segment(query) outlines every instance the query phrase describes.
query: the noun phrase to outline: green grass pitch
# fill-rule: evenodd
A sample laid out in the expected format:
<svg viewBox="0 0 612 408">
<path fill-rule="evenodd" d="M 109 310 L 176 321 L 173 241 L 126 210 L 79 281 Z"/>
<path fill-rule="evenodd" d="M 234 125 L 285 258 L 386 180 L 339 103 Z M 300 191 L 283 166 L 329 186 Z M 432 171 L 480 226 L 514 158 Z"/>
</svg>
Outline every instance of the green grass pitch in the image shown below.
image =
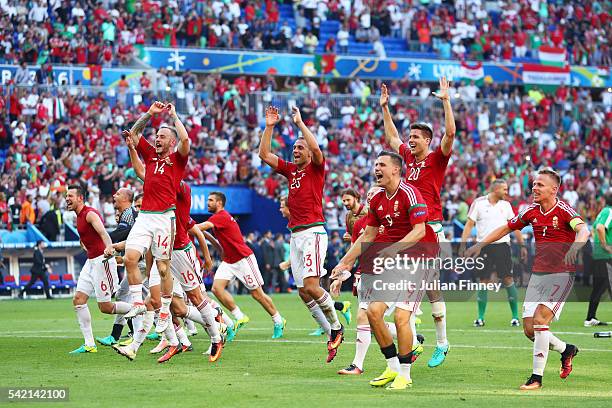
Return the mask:
<svg viewBox="0 0 612 408">
<path fill-rule="evenodd" d="M 1 368 L 0 387 L 69 387 L 69 403 L 18 403 L 13 406 L 124 407 L 173 406 L 200 407 L 315 407 L 434 406 L 455 407 L 504 406 L 565 407 L 611 406 L 612 400 L 612 338 L 595 339 L 591 333 L 602 329 L 582 328 L 587 304 L 574 302 L 566 304 L 560 322 L 553 322 L 552 329 L 561 339 L 576 344 L 581 350 L 575 361 L 574 371 L 566 381 L 558 378 L 559 356 L 554 351 L 550 353 L 542 390 L 526 394 L 517 389 L 531 373 L 531 344 L 522 334 L 522 329 L 510 327 L 508 305 L 503 302 L 489 302 L 486 328 L 473 328 L 472 323 L 476 313 L 476 302 L 448 303 L 448 332 L 451 350 L 444 365 L 434 369 L 425 366 L 435 344 L 435 334 L 428 304 L 423 305 L 423 323 L 418 330 L 426 337 L 425 352 L 412 368 L 413 387 L 405 392 L 394 393 L 369 387 L 368 381 L 384 369 L 384 360 L 374 340 L 368 353 L 363 376 L 338 376 L 335 372 L 351 363 L 354 353 L 355 321 L 347 328 L 346 339 L 332 364 L 325 364 L 326 352 L 325 339 L 307 336 L 316 326 L 296 294 L 273 296 L 274 301 L 288 322 L 284 339 L 271 341 L 272 325 L 270 318 L 250 297 L 238 296 L 236 301 L 252 320 L 225 349 L 220 363 L 210 364 L 202 353 L 210 344 L 203 330 L 192 340 L 196 351 L 174 357 L 169 363 L 160 364 L 147 352 L 156 344 L 147 340 L 134 363 L 130 362 L 110 349 L 99 345 L 98 354 L 68 355 L 69 351 L 83 343 L 70 300 L 0 301 L 2 328 L 0 332 Z M 113 320 L 113 316 L 103 316 L 90 300 L 95 336 L 108 336 Z M 603 302 L 597 315 L 612 321 L 612 303 Z M 342 298 L 357 304 L 348 294 Z"/>
</svg>

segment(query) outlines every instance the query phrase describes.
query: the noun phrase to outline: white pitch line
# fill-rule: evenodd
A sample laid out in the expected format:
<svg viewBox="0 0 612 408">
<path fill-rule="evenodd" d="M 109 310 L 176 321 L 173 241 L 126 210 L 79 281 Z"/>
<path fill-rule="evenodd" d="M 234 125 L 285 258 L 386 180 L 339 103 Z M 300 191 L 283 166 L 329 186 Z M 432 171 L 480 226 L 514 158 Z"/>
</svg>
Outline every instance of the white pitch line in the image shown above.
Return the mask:
<svg viewBox="0 0 612 408">
<path fill-rule="evenodd" d="M 302 340 L 287 340 L 279 339 L 275 340 L 247 339 L 236 338 L 233 342 L 275 344 L 311 344 L 324 345 L 326 341 Z M 82 336 L 78 335 L 34 335 L 35 332 L 30 332 L 32 335 L 26 334 L 14 335 L 10 332 L 0 333 L 0 338 L 18 337 L 25 338 L 44 338 L 67 339 L 82 339 Z M 532 350 L 532 347 L 497 346 L 492 346 L 455 344 L 451 344 L 451 348 L 480 349 L 522 350 Z M 612 349 L 604 349 L 580 348 L 581 351 L 596 352 L 612 352 Z M 344 344 L 355 344 L 355 341 L 344 341 Z M 424 344 L 423 346 L 428 348 L 434 346 L 432 345 Z"/>
</svg>

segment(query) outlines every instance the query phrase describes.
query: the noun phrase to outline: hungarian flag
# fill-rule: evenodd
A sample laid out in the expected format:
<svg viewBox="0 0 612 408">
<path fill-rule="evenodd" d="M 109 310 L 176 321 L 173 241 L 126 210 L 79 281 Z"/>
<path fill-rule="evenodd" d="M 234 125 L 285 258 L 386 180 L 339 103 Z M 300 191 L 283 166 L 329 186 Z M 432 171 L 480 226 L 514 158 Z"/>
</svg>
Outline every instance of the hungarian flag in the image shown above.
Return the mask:
<svg viewBox="0 0 612 408">
<path fill-rule="evenodd" d="M 320 74 L 327 74 L 331 72 L 335 69 L 335 65 L 336 55 L 334 54 L 326 54 L 322 55 L 315 55 L 315 59 L 314 64 L 315 70 Z"/>
<path fill-rule="evenodd" d="M 482 62 L 478 62 L 471 65 L 464 61 L 461 61 L 461 78 L 470 81 L 474 81 L 478 83 L 482 82 L 484 78 L 484 70 Z"/>
<path fill-rule="evenodd" d="M 554 91 L 558 86 L 570 84 L 570 66 L 558 67 L 549 66 L 538 64 L 532 64 L 524 63 L 522 75 L 523 82 L 528 89 L 534 86 L 537 86 L 545 91 L 550 92 Z"/>
<path fill-rule="evenodd" d="M 567 54 L 565 49 L 563 48 L 552 47 L 547 45 L 541 45 L 538 51 L 538 56 L 541 64 L 549 66 L 553 66 L 564 67 L 567 63 Z"/>
</svg>

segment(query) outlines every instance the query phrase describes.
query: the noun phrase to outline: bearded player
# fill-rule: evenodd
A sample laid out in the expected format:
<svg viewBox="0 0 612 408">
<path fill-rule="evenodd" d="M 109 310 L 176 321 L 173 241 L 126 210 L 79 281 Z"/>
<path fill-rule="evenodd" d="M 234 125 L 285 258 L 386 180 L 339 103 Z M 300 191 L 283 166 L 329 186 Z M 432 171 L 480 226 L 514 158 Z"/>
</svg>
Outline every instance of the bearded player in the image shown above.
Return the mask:
<svg viewBox="0 0 612 408">
<path fill-rule="evenodd" d="M 568 204 L 556 197 L 562 180 L 553 169 L 541 169 L 533 182 L 533 203 L 504 225 L 491 232 L 479 243 L 468 249 L 466 257 L 477 257 L 483 247 L 500 239 L 514 230 L 519 230 L 528 225 L 532 226 L 536 245 L 535 258 L 523 308 L 523 321 L 524 333 L 533 343 L 533 373 L 519 389 L 527 391 L 540 389 L 549 350 L 554 350 L 561 354 L 560 378 L 567 378 L 571 372 L 573 359 L 578 354 L 578 348 L 574 345 L 565 343 L 550 332 L 549 327 L 553 319 L 558 321 L 565 302 L 573 286 L 577 254 L 589 238 L 589 229 L 578 213 Z"/>
<path fill-rule="evenodd" d="M 181 295 L 183 291 L 198 311 L 199 316 L 193 318 L 201 322 L 211 338 L 212 345 L 209 361 L 217 361 L 220 357 L 223 346 L 216 322 L 217 311 L 212 305 L 209 298 L 203 294 L 200 288 L 200 276 L 199 263 L 195 249 L 187 232 L 194 227 L 190 219 L 191 199 L 191 189 L 189 185 L 181 181 L 178 187 L 176 203 L 177 229 L 176 236 L 173 242 L 173 251 L 170 266 L 171 273 L 174 278 L 173 292 Z M 169 343 L 168 351 L 157 361 L 161 363 L 167 361 L 181 351 L 178 341 L 175 327 L 170 323 L 162 330 L 157 326 L 156 331 L 165 333 Z M 136 173 L 145 183 L 148 178 L 146 168 L 136 155 L 130 153 L 131 161 Z M 205 260 L 205 267 L 208 269 L 212 267 L 212 261 L 202 233 L 198 230 L 195 234 L 200 241 Z M 135 359 L 137 348 L 129 346 L 123 347 L 115 347 L 116 351 L 131 360 Z M 143 323 L 143 330 L 148 331 L 153 323 L 152 315 L 148 312 Z M 152 275 L 149 280 L 150 286 L 154 286 L 155 280 Z M 128 139 L 128 146 L 132 141 Z"/>
<path fill-rule="evenodd" d="M 332 278 L 338 278 L 346 271 L 350 271 L 356 260 L 362 253 L 366 243 L 386 243 L 377 256 L 385 261 L 400 255 L 414 257 L 435 256 L 438 250 L 437 238 L 432 228 L 426 224 L 427 216 L 427 207 L 418 190 L 401 179 L 402 157 L 395 153 L 384 151 L 379 154 L 375 164 L 375 175 L 378 187 L 370 199 L 365 231 L 355 242 L 333 271 Z M 417 286 L 413 291 L 399 291 L 397 301 L 388 301 L 391 294 L 383 293 L 378 297 L 374 295 L 368 305 L 367 314 L 370 327 L 387 361 L 387 367 L 382 375 L 370 381 L 370 385 L 380 387 L 392 382 L 386 389 L 391 390 L 403 390 L 412 384 L 410 371 L 413 360 L 413 343 L 415 335 L 413 326 L 410 322 L 413 314 L 417 311 L 424 292 L 421 288 L 421 279 L 427 282 L 433 272 L 418 268 L 414 271 L 401 270 L 399 266 L 384 271 L 397 274 L 403 279 L 408 279 L 411 272 L 413 281 Z M 384 320 L 385 312 L 394 307 L 394 319 L 398 343 L 398 348 L 394 344 L 392 334 Z M 394 293 L 391 298 L 397 298 Z"/>
<path fill-rule="evenodd" d="M 382 84 L 380 102 L 383 112 L 385 139 L 394 151 L 400 154 L 404 160 L 407 167 L 406 181 L 417 188 L 427 204 L 429 217 L 427 221 L 436 234 L 443 250 L 443 255 L 450 256 L 449 246 L 445 237 L 442 225 L 442 210 L 440 194 L 447 165 L 451 155 L 456 128 L 449 95 L 449 82 L 443 76 L 440 80 L 440 92 L 433 94 L 442 101 L 445 115 L 445 133 L 438 148 L 433 151 L 429 150 L 433 136 L 433 129 L 426 123 L 411 123 L 408 143 L 402 143 L 388 106 L 389 96 L 386 86 Z M 428 366 L 433 368 L 443 363 L 449 350 L 449 345 L 446 333 L 446 306 L 439 290 L 428 290 L 427 294 L 431 304 L 435 327 L 437 344 Z"/>
<path fill-rule="evenodd" d="M 169 308 L 172 297 L 172 277 L 170 273 L 170 263 L 176 227 L 175 214 L 177 191 L 184 174 L 190 148 L 190 141 L 186 130 L 177 115 L 174 105 L 155 102 L 145 114 L 139 118 L 130 131 L 124 131 L 124 137 L 130 137 L 138 153 L 143 157 L 147 176 L 144 182 L 144 194 L 142 206 L 137 219 L 127 239 L 124 260 L 127 273 L 131 298 L 134 305 L 125 318 L 129 318 L 147 311 L 142 299 L 142 278 L 138 266 L 138 262 L 144 252 L 149 249 L 154 257 L 161 279 L 162 304 L 156 330 L 162 333 L 171 321 Z M 149 119 L 155 114 L 160 114 L 168 111 L 175 127 L 163 125 L 157 131 L 153 146 L 141 135 Z"/>
<path fill-rule="evenodd" d="M 315 137 L 304 123 L 297 107 L 292 108 L 293 120 L 303 135 L 293 145 L 293 162 L 287 162 L 271 152 L 271 140 L 275 125 L 281 120 L 277 108 L 270 107 L 266 108 L 266 125 L 259 148 L 259 157 L 277 172 L 288 179 L 289 191 L 287 203 L 290 215 L 288 227 L 291 231 L 290 250 L 292 272 L 300 296 L 317 322 L 330 336 L 327 346 L 328 350 L 327 362 L 331 362 L 335 356 L 338 348 L 343 340 L 344 327 L 340 324 L 331 296 L 320 285 L 320 278 L 326 275 L 327 271 L 323 267 L 327 250 L 327 234 L 324 227 L 325 221 L 323 215 L 322 205 L 325 174 L 325 159 L 318 145 Z"/>
<path fill-rule="evenodd" d="M 75 294 L 73 300 L 78 322 L 85 341 L 84 345 L 70 352 L 71 354 L 88 353 L 96 353 L 97 349 L 94 340 L 91 323 L 91 316 L 87 303 L 89 297 L 95 294 L 100 312 L 107 314 L 126 314 L 132 306 L 126 302 L 111 302 L 111 298 L 118 288 L 117 262 L 114 258 L 106 260 L 104 253 L 107 248 L 112 248 L 112 241 L 104 226 L 101 215 L 93 208 L 85 205 L 83 188 L 79 185 L 72 185 L 67 188 L 66 199 L 67 210 L 77 213 L 77 230 L 79 234 L 81 243 L 87 254 L 87 259 L 79 275 Z"/>
</svg>

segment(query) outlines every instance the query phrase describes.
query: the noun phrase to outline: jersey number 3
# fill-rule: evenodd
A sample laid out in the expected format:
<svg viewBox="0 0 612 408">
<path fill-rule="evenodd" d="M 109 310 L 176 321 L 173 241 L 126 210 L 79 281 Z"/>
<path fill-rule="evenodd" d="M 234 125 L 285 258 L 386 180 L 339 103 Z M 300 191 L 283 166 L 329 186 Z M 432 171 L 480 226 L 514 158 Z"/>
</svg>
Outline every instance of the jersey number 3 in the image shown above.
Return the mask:
<svg viewBox="0 0 612 408">
<path fill-rule="evenodd" d="M 414 167 L 409 169 L 409 174 L 407 178 L 407 180 L 418 180 L 420 173 L 421 168 L 419 167 Z"/>
<path fill-rule="evenodd" d="M 164 168 L 166 163 L 164 162 L 157 162 L 156 161 L 154 174 L 164 174 Z"/>
</svg>

